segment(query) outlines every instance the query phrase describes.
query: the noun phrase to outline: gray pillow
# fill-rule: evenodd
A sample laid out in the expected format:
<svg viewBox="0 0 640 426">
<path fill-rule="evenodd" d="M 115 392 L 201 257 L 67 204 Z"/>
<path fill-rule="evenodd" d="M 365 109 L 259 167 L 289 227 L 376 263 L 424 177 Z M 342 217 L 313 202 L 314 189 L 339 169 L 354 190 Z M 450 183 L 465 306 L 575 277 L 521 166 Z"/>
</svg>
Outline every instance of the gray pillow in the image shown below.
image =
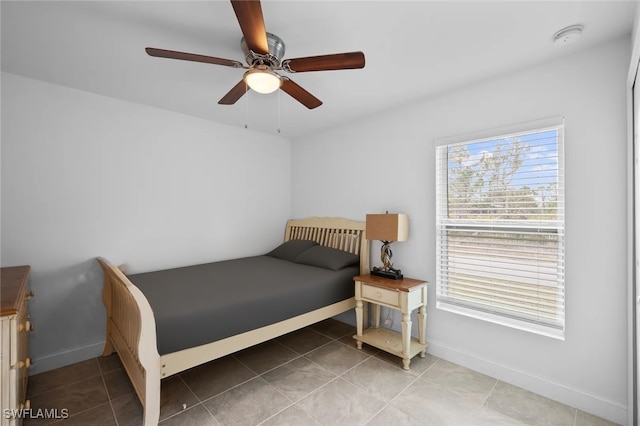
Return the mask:
<svg viewBox="0 0 640 426">
<path fill-rule="evenodd" d="M 311 247 L 304 251 L 296 258 L 295 262 L 313 266 L 315 266 L 336 271 L 352 265 L 359 265 L 359 256 L 345 251 L 318 245 L 317 246 Z"/>
<path fill-rule="evenodd" d="M 289 240 L 280 245 L 266 255 L 278 258 L 295 262 L 297 257 L 304 251 L 319 244 L 314 241 L 308 240 Z"/>
</svg>

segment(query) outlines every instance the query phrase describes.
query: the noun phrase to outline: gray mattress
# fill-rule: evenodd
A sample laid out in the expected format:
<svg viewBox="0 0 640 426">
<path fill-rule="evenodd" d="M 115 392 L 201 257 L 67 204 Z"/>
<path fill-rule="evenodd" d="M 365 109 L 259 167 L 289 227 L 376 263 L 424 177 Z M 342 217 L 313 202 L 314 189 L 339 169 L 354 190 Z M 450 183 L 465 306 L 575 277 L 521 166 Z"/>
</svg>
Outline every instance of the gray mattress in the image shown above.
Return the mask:
<svg viewBox="0 0 640 426">
<path fill-rule="evenodd" d="M 158 352 L 162 355 L 212 342 L 237 334 L 284 320 L 355 296 L 352 276 L 359 275 L 358 266 L 348 267 L 337 271 L 300 264 L 264 255 L 132 275 L 128 277 L 146 296 L 155 314 Z"/>
</svg>

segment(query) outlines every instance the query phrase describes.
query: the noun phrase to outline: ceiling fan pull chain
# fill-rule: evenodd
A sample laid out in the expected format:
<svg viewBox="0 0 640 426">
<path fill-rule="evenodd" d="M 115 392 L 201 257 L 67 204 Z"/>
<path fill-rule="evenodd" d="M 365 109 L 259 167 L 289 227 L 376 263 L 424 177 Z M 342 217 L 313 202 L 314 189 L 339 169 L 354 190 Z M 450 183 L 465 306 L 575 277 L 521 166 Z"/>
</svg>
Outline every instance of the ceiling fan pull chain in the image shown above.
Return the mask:
<svg viewBox="0 0 640 426">
<path fill-rule="evenodd" d="M 277 131 L 280 135 L 281 131 L 281 99 L 280 90 L 278 90 L 277 92 L 277 96 L 278 102 L 277 100 L 278 106 L 277 104 L 278 114 L 278 126 Z"/>
<path fill-rule="evenodd" d="M 248 129 L 249 109 L 249 100 L 250 94 L 247 93 L 247 96 L 245 96 L 245 123 L 244 128 L 247 129 Z M 245 81 L 245 94 L 248 90 L 247 84 Z"/>
</svg>

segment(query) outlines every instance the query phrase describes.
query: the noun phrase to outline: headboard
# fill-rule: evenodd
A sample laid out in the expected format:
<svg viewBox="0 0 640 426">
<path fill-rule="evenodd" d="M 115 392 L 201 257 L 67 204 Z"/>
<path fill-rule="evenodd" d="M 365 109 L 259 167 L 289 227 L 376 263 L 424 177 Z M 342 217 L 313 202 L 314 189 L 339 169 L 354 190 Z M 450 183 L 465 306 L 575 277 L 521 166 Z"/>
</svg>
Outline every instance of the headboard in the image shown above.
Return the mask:
<svg viewBox="0 0 640 426">
<path fill-rule="evenodd" d="M 284 241 L 299 239 L 312 240 L 321 245 L 353 253 L 360 257 L 360 274 L 369 273 L 369 242 L 366 238 L 365 229 L 365 222 L 360 222 L 342 218 L 330 217 L 314 217 L 303 219 L 292 219 L 287 222 Z"/>
</svg>

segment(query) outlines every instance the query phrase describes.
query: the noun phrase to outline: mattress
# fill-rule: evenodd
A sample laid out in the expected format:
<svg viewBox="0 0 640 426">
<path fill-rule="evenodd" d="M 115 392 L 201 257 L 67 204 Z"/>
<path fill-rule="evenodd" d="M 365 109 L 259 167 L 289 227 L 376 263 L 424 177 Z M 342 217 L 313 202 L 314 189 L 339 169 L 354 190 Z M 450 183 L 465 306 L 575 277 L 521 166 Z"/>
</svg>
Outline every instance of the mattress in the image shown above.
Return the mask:
<svg viewBox="0 0 640 426">
<path fill-rule="evenodd" d="M 293 262 L 275 257 L 264 255 L 131 275 L 127 277 L 145 294 L 155 315 L 158 352 L 162 355 L 205 344 L 287 319 L 355 296 L 352 277 L 359 274 L 358 266 L 347 267 L 337 271 Z"/>
</svg>

